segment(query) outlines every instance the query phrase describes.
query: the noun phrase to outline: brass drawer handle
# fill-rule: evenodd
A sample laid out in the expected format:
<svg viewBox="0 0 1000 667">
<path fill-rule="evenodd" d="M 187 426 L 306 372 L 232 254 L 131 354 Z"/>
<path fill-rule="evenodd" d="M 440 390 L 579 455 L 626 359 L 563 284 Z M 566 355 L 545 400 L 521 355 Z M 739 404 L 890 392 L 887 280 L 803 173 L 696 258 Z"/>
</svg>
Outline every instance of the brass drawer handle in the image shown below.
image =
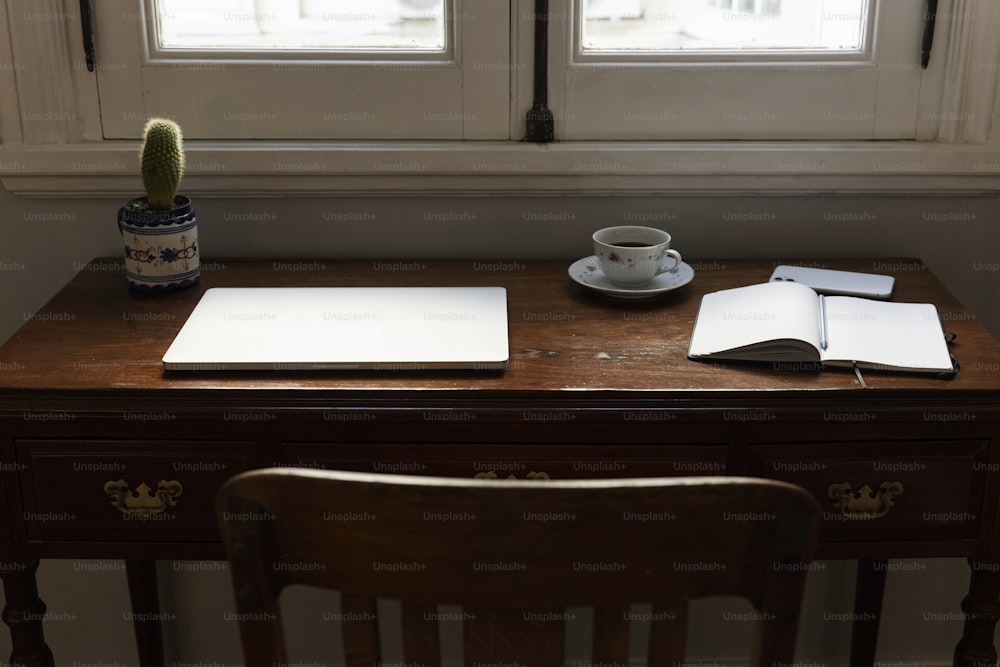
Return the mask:
<svg viewBox="0 0 1000 667">
<path fill-rule="evenodd" d="M 158 514 L 176 505 L 176 499 L 183 494 L 183 486 L 178 480 L 159 480 L 155 493 L 151 493 L 151 489 L 149 485 L 143 482 L 138 485 L 135 491 L 131 491 L 129 483 L 121 479 L 116 481 L 109 481 L 104 484 L 104 492 L 112 499 L 111 504 L 124 514 Z"/>
<path fill-rule="evenodd" d="M 536 479 L 549 480 L 551 479 L 548 473 L 543 471 L 541 472 L 530 471 L 525 476 L 526 479 Z M 486 472 L 479 472 L 474 475 L 474 478 L 479 479 L 498 479 L 496 472 L 492 471 Z M 517 477 L 511 474 L 506 477 L 506 479 L 517 479 Z"/>
<path fill-rule="evenodd" d="M 846 482 L 833 484 L 828 487 L 828 495 L 832 499 L 834 507 L 840 509 L 842 514 L 853 519 L 870 519 L 884 517 L 894 505 L 895 498 L 902 495 L 905 487 L 899 482 L 883 482 L 879 487 L 878 491 L 874 491 L 866 484 L 856 491 L 852 490 L 852 485 Z"/>
</svg>

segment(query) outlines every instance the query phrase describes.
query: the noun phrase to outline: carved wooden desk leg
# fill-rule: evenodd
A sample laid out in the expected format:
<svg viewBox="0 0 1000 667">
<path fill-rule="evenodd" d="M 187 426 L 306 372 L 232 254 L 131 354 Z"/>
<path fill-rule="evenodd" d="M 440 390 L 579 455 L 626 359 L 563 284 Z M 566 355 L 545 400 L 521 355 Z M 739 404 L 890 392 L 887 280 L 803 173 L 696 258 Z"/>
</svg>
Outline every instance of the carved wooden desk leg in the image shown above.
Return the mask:
<svg viewBox="0 0 1000 667">
<path fill-rule="evenodd" d="M 161 615 L 159 607 L 158 588 L 156 576 L 156 562 L 143 560 L 126 560 L 126 571 L 133 615 L 133 625 L 140 665 L 144 667 L 164 667 L 164 660 L 160 622 Z"/>
<path fill-rule="evenodd" d="M 0 564 L 0 576 L 4 583 L 6 603 L 2 613 L 3 620 L 10 628 L 12 647 L 10 662 L 12 666 L 37 667 L 53 667 L 54 663 L 52 654 L 44 639 L 43 623 L 46 607 L 38 595 L 36 576 L 38 560 L 28 563 L 9 562 Z"/>
<path fill-rule="evenodd" d="M 981 667 L 997 665 L 997 653 L 993 642 L 996 624 L 1000 617 L 1000 563 L 990 563 L 969 559 L 971 570 L 969 594 L 963 599 L 961 606 L 966 615 L 962 639 L 955 648 L 954 665 L 958 667 Z"/>
<path fill-rule="evenodd" d="M 887 560 L 859 560 L 857 567 L 854 612 L 850 653 L 850 664 L 856 667 L 873 665 L 875 660 L 879 627 L 886 580 Z"/>
</svg>

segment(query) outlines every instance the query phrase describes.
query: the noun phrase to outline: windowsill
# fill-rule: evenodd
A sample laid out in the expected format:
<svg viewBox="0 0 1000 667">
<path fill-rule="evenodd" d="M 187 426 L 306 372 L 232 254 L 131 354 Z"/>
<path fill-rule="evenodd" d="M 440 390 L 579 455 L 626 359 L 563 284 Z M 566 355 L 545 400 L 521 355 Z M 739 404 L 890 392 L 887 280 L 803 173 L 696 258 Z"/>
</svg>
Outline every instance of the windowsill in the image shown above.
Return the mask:
<svg viewBox="0 0 1000 667">
<path fill-rule="evenodd" d="M 182 190 L 188 195 L 228 197 L 388 195 L 408 196 L 555 195 L 784 195 L 849 193 L 903 195 L 995 195 L 1000 188 L 1000 146 L 966 145 L 906 142 L 567 142 L 542 145 L 512 142 L 409 142 L 189 141 L 186 145 L 188 167 Z M 134 197 L 140 192 L 136 140 L 92 143 L 0 146 L 0 177 L 9 192 L 28 197 Z"/>
</svg>

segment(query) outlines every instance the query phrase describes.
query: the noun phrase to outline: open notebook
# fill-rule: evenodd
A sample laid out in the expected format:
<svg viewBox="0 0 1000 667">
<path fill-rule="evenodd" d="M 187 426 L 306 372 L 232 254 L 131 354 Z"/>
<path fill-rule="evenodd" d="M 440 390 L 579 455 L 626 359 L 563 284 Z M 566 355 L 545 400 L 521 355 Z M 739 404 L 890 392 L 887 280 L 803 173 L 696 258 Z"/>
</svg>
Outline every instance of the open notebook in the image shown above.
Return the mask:
<svg viewBox="0 0 1000 667">
<path fill-rule="evenodd" d="M 341 287 L 275 288 L 213 288 L 206 291 L 162 358 L 165 369 L 193 371 L 240 370 L 284 371 L 357 369 L 380 370 L 464 369 L 479 370 L 502 369 L 508 358 L 507 293 L 503 287 Z"/>
<path fill-rule="evenodd" d="M 710 293 L 703 296 L 693 331 L 688 354 L 691 359 L 722 359 L 773 362 L 809 362 L 831 366 L 854 366 L 882 370 L 951 374 L 956 372 L 935 306 L 930 304 L 890 302 L 843 296 L 821 296 L 807 286 L 792 282 L 771 282 Z"/>
</svg>

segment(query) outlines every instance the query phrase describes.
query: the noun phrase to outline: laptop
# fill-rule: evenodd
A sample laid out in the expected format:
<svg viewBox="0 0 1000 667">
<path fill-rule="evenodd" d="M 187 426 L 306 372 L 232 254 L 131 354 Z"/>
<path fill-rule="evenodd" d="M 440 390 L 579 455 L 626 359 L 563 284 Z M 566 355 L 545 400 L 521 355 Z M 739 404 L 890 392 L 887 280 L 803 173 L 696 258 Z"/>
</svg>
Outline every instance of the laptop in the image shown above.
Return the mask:
<svg viewBox="0 0 1000 667">
<path fill-rule="evenodd" d="M 276 288 L 208 288 L 162 358 L 165 370 L 196 371 L 254 370 L 259 371 L 337 370 L 346 369 L 389 370 L 458 369 L 487 370 L 503 368 L 509 357 L 506 290 L 501 287 L 328 287 Z"/>
</svg>

